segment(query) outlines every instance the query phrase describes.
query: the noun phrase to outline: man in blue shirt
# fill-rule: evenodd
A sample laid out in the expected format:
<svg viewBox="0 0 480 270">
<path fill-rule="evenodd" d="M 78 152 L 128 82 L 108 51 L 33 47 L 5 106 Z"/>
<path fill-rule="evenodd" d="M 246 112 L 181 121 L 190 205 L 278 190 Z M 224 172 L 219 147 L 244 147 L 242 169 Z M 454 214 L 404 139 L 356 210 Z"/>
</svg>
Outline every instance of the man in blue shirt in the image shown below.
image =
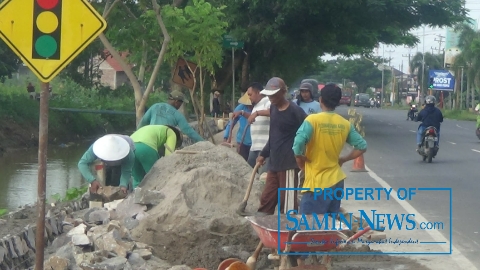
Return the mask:
<svg viewBox="0 0 480 270">
<path fill-rule="evenodd" d="M 313 88 L 312 84 L 308 83 L 302 83 L 299 89 L 300 94 L 299 94 L 297 99 L 293 101 L 304 110 L 307 115 L 321 112 L 321 110 L 320 103 L 314 100 L 313 97 Z"/>
<path fill-rule="evenodd" d="M 233 118 L 233 127 L 237 122 L 241 122 L 239 128 L 237 132 L 236 140 L 239 148 L 238 152 L 247 162 L 252 142 L 251 139 L 250 130 L 250 126 L 248 123 L 248 118 L 246 118 L 245 113 L 251 113 L 253 108 L 252 102 L 249 98 L 246 92 L 238 101 L 239 105 L 235 108 Z M 224 139 L 226 142 L 230 135 L 230 128 L 231 122 L 230 120 L 225 129 L 224 135 Z"/>
<path fill-rule="evenodd" d="M 168 103 L 156 103 L 150 107 L 142 118 L 137 128 L 137 130 L 144 126 L 149 125 L 163 125 L 178 126 L 181 131 L 195 142 L 204 141 L 204 139 L 190 126 L 185 118 L 178 110 L 184 102 L 188 103 L 183 93 L 179 91 L 175 90 L 170 93 L 168 100 Z"/>
</svg>

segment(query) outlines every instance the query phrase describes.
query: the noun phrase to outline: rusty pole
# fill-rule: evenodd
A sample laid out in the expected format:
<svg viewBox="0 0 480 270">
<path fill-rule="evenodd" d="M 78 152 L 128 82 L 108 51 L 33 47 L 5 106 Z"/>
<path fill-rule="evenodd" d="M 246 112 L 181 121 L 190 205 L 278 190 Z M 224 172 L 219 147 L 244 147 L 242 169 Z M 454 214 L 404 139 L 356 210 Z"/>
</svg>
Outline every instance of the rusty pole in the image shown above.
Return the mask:
<svg viewBox="0 0 480 270">
<path fill-rule="evenodd" d="M 45 229 L 45 210 L 46 188 L 46 172 L 48 137 L 48 114 L 49 92 L 49 83 L 42 83 L 41 89 L 40 102 L 39 132 L 38 164 L 38 175 L 37 198 L 37 222 L 35 248 L 36 252 L 35 265 L 35 270 L 44 270 L 44 265 Z"/>
</svg>

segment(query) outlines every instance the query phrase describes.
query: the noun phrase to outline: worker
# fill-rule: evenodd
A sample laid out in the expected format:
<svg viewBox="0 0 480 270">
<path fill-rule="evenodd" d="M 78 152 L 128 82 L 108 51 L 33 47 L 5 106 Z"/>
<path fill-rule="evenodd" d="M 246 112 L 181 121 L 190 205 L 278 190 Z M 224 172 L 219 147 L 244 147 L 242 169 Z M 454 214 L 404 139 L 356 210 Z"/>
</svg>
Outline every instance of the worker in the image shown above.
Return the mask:
<svg viewBox="0 0 480 270">
<path fill-rule="evenodd" d="M 176 127 L 165 125 L 148 125 L 139 129 L 130 136 L 134 143 L 135 147 L 135 161 L 133 167 L 133 182 L 132 186 L 134 190 L 141 182 L 145 176 L 151 169 L 157 160 L 164 156 L 170 155 L 173 151 L 181 146 L 183 141 L 183 137 L 180 131 Z"/>
<path fill-rule="evenodd" d="M 355 159 L 362 155 L 367 150 L 367 144 L 363 137 L 357 132 L 352 124 L 342 116 L 334 111 L 337 106 L 339 106 L 342 95 L 341 89 L 337 86 L 333 84 L 328 84 L 320 91 L 320 101 L 322 109 L 321 113 L 309 115 L 298 130 L 296 134 L 292 148 L 295 154 L 295 158 L 298 166 L 305 172 L 305 180 L 302 186 L 302 198 L 300 202 L 300 214 L 310 215 L 315 214 L 320 215 L 335 214 L 340 211 L 341 197 L 344 187 L 344 181 L 346 176 L 341 167 L 346 162 Z M 317 189 L 328 189 L 338 193 L 333 195 L 333 199 L 326 196 L 318 196 Z M 355 148 L 344 156 L 339 157 L 346 143 Z M 297 259 L 299 266 L 304 265 L 305 255 Z"/>
<path fill-rule="evenodd" d="M 263 95 L 266 95 L 271 103 L 270 112 L 270 124 L 268 140 L 257 159 L 257 163 L 264 164 L 267 157 L 270 158 L 270 166 L 267 174 L 266 183 L 260 199 L 260 205 L 256 215 L 273 215 L 279 201 L 278 211 L 283 213 L 287 210 L 297 210 L 297 194 L 295 191 L 286 193 L 285 190 L 280 191 L 280 200 L 278 197 L 278 188 L 294 188 L 298 187 L 298 178 L 299 168 L 296 161 L 292 147 L 297 130 L 302 124 L 307 115 L 298 105 L 286 99 L 287 87 L 282 78 L 274 77 L 267 82 L 266 88 L 259 93 Z M 287 196 L 287 202 L 284 201 Z"/>
<path fill-rule="evenodd" d="M 236 138 L 238 150 L 237 152 L 247 161 L 248 159 L 252 142 L 251 143 L 250 127 L 246 114 L 250 114 L 252 112 L 253 106 L 247 92 L 245 93 L 238 101 L 239 105 L 235 109 L 233 115 L 233 127 L 237 122 L 241 122 L 240 123 Z M 227 141 L 230 135 L 230 127 L 232 124 L 230 120 L 225 128 L 224 135 L 224 141 Z"/>
<path fill-rule="evenodd" d="M 204 140 L 188 123 L 185 117 L 178 110 L 183 103 L 189 103 L 182 92 L 177 90 L 173 90 L 169 95 L 168 99 L 168 103 L 156 103 L 150 107 L 142 118 L 138 126 L 137 130 L 147 125 L 167 125 L 179 127 L 181 131 L 195 142 L 204 141 Z"/>
<path fill-rule="evenodd" d="M 86 181 L 90 183 L 90 193 L 97 193 L 98 189 L 101 188 L 101 184 L 92 173 L 90 167 L 96 160 L 101 160 L 105 166 L 114 167 L 120 167 L 121 174 L 119 183 L 113 183 L 111 179 L 107 178 L 105 184 L 108 186 L 119 186 L 125 195 L 127 193 L 127 189 L 132 173 L 132 169 L 134 162 L 134 155 L 135 147 L 133 142 L 129 136 L 113 134 L 109 134 L 102 137 L 95 141 L 88 149 L 81 158 L 78 164 L 80 172 Z"/>
</svg>

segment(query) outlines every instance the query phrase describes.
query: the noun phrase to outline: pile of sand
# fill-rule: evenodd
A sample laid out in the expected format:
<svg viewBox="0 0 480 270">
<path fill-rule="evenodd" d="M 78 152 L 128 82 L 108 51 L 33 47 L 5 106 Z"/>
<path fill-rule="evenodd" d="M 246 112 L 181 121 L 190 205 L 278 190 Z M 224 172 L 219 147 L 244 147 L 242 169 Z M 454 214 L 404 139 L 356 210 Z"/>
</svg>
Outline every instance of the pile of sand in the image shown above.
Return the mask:
<svg viewBox="0 0 480 270">
<path fill-rule="evenodd" d="M 237 215 L 235 211 L 243 199 L 253 169 L 236 153 L 223 146 L 216 146 L 209 142 L 200 142 L 181 150 L 192 151 L 205 151 L 198 154 L 174 154 L 160 159 L 141 183 L 141 188 L 159 191 L 166 197 L 157 205 L 148 211 L 149 216 L 140 221 L 140 225 L 132 231 L 132 236 L 139 241 L 149 244 L 155 248 L 155 255 L 174 264 L 186 264 L 192 267 L 204 267 L 210 269 L 216 269 L 220 261 L 232 255 L 232 247 L 238 254 L 242 250 L 253 251 L 258 240 L 247 220 Z M 246 210 L 250 212 L 256 211 L 263 186 L 256 180 L 253 187 Z"/>
</svg>

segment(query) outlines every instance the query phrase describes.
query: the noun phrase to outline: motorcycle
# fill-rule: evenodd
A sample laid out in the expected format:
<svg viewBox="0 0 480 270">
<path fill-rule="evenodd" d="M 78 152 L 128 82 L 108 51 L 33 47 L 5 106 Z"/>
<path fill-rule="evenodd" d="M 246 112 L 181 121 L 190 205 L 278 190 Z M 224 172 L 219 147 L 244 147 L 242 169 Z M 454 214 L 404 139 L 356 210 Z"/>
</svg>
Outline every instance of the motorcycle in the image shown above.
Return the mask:
<svg viewBox="0 0 480 270">
<path fill-rule="evenodd" d="M 418 148 L 418 153 L 422 156 L 423 160 L 424 161 L 428 160 L 426 162 L 431 163 L 433 158 L 435 158 L 438 152 L 438 132 L 436 128 L 432 126 L 428 126 L 423 133 L 423 137 L 421 145 L 419 149 Z"/>
<path fill-rule="evenodd" d="M 410 118 L 411 121 L 414 121 L 414 118 L 415 120 L 418 114 L 418 111 L 416 107 L 416 105 L 412 105 L 407 114 L 407 120 L 406 118 L 407 122 Z"/>
</svg>

